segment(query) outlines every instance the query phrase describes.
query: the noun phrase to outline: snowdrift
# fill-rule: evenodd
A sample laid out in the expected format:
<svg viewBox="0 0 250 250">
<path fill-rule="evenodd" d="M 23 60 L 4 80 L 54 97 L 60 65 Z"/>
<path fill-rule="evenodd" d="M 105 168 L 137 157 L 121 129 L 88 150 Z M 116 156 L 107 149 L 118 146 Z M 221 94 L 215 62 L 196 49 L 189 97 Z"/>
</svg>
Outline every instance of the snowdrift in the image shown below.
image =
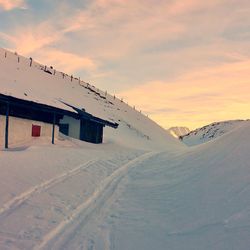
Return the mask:
<svg viewBox="0 0 250 250">
<path fill-rule="evenodd" d="M 190 149 L 184 153 L 173 155 L 163 153 L 142 164 L 130 172 L 128 180 L 122 193 L 113 204 L 103 226 L 110 228 L 111 245 L 116 249 L 152 249 L 191 250 L 198 249 L 207 250 L 211 249 L 216 250 L 244 250 L 250 247 L 250 202 L 249 198 L 250 186 L 250 123 L 245 123 L 244 125 L 213 141 Z"/>
</svg>

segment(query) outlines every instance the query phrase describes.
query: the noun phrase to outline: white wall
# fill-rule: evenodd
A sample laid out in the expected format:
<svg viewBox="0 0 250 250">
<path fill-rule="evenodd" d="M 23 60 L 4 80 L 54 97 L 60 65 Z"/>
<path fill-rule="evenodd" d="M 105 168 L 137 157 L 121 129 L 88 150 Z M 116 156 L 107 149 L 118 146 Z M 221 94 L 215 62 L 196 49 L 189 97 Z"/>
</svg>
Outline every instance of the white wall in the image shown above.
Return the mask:
<svg viewBox="0 0 250 250">
<path fill-rule="evenodd" d="M 20 143 L 29 141 L 32 137 L 32 124 L 41 126 L 41 136 L 46 136 L 51 137 L 52 135 L 52 124 L 24 119 L 9 116 L 9 145 L 11 146 L 15 146 L 15 144 L 19 144 Z M 0 147 L 2 148 L 4 147 L 5 139 L 5 116 L 0 115 Z M 56 126 L 55 129 L 55 138 L 58 138 L 59 130 L 58 126 Z"/>
<path fill-rule="evenodd" d="M 78 120 L 68 116 L 64 116 L 60 121 L 61 124 L 69 124 L 69 136 L 73 138 L 80 139 L 80 120 Z"/>
</svg>

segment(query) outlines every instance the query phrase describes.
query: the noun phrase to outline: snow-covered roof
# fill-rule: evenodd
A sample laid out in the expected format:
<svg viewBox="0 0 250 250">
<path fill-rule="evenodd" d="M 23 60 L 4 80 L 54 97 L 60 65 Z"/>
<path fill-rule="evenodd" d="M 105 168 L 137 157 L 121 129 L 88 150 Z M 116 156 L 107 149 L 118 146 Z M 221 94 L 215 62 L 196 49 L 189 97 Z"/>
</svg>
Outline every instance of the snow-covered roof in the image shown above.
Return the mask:
<svg viewBox="0 0 250 250">
<path fill-rule="evenodd" d="M 32 60 L 32 66 L 31 63 L 31 59 L 26 58 L 0 48 L 0 94 L 15 97 L 24 100 L 46 105 L 57 108 L 77 113 L 76 109 L 71 107 L 74 107 L 80 110 L 84 110 L 88 113 L 94 116 L 110 122 L 112 122 L 103 110 L 103 103 L 109 104 L 104 95 L 96 90 L 94 87 L 76 78 L 69 76 L 64 73 L 55 70 L 51 67 L 47 67 L 37 63 Z M 96 96 L 96 99 L 93 98 L 93 92 Z M 95 100 L 100 98 L 100 102 Z M 65 105 L 65 103 L 69 104 L 71 105 Z"/>
</svg>

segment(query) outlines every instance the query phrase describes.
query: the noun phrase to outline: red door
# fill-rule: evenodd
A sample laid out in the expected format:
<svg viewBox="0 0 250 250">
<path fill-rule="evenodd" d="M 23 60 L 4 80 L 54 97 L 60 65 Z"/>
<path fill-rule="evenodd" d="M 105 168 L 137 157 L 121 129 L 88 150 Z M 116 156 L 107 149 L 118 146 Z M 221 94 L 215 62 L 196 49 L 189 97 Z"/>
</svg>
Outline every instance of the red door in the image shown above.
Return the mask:
<svg viewBox="0 0 250 250">
<path fill-rule="evenodd" d="M 32 123 L 32 137 L 40 137 L 41 130 L 41 126 L 37 125 L 33 125 Z"/>
</svg>

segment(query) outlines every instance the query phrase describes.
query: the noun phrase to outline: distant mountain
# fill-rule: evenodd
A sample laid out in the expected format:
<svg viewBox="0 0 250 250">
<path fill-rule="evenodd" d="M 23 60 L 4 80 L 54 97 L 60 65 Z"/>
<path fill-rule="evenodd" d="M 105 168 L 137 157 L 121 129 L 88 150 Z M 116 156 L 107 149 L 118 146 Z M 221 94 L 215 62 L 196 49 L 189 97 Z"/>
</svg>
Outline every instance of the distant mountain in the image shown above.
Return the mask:
<svg viewBox="0 0 250 250">
<path fill-rule="evenodd" d="M 181 136 L 183 136 L 189 133 L 190 132 L 189 128 L 185 127 L 172 127 L 168 129 L 168 131 L 173 137 L 178 138 Z"/>
<path fill-rule="evenodd" d="M 229 132 L 238 127 L 242 125 L 248 121 L 242 120 L 231 120 L 233 121 L 228 121 L 216 122 L 205 126 L 194 130 L 185 135 L 179 137 L 179 139 L 189 146 L 192 146 L 204 143 L 212 140 Z"/>
</svg>

